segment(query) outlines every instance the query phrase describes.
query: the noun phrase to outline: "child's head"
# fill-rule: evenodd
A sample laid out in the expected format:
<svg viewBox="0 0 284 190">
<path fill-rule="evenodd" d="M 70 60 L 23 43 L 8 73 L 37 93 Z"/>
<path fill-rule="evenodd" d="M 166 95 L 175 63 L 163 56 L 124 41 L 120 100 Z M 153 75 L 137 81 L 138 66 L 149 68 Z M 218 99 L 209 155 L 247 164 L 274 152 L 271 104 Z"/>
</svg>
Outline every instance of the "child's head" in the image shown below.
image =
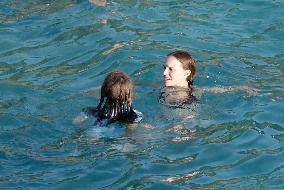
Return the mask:
<svg viewBox="0 0 284 190">
<path fill-rule="evenodd" d="M 109 73 L 105 79 L 101 88 L 101 98 L 106 98 L 112 103 L 120 103 L 127 102 L 131 103 L 132 98 L 133 94 L 132 92 L 133 90 L 133 83 L 129 76 L 125 73 L 120 71 L 116 71 Z"/>
<path fill-rule="evenodd" d="M 101 88 L 101 97 L 100 102 L 98 106 L 99 114 L 100 118 L 105 118 L 113 120 L 127 120 L 127 116 L 128 116 L 132 108 L 131 103 L 132 103 L 133 91 L 133 83 L 129 76 L 125 73 L 120 71 L 116 71 L 109 73 L 105 79 Z"/>
</svg>

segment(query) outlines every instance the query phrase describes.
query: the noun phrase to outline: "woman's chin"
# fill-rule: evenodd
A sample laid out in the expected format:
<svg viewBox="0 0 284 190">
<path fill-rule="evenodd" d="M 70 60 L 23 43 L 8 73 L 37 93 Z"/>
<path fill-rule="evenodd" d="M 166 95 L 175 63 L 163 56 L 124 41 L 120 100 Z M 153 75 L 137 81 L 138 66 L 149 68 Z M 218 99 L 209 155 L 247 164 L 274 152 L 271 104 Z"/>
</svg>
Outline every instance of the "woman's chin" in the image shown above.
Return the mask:
<svg viewBox="0 0 284 190">
<path fill-rule="evenodd" d="M 188 86 L 187 85 L 177 84 L 176 84 L 172 82 L 168 81 L 169 82 L 165 82 L 165 87 L 177 87 L 184 88 L 188 88 Z"/>
<path fill-rule="evenodd" d="M 171 81 L 167 80 L 166 82 L 165 80 L 165 86 L 168 87 L 174 86 L 174 85 Z"/>
</svg>

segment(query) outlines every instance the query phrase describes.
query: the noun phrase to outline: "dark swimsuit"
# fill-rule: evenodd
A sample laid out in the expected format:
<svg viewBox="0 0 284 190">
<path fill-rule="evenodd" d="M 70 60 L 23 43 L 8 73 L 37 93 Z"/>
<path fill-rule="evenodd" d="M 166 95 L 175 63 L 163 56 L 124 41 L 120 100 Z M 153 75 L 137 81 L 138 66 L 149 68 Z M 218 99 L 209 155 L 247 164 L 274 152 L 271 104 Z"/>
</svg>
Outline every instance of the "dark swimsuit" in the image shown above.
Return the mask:
<svg viewBox="0 0 284 190">
<path fill-rule="evenodd" d="M 192 88 L 186 89 L 187 88 L 173 87 L 165 87 L 161 92 L 160 96 L 159 97 L 159 102 L 162 104 L 172 108 L 180 108 L 184 109 L 189 108 L 191 104 L 197 101 L 197 98 L 193 95 L 192 90 Z M 183 98 L 179 98 L 178 95 L 179 91 L 180 92 L 188 94 Z M 169 97 L 171 98 L 168 98 Z"/>
<path fill-rule="evenodd" d="M 91 116 L 96 117 L 98 122 L 103 123 L 106 121 L 106 125 L 113 123 L 117 121 L 123 123 L 135 123 L 141 120 L 142 118 L 142 114 L 139 112 L 133 109 L 131 105 L 130 110 L 130 111 L 129 111 L 123 114 L 119 114 L 115 117 L 111 117 L 112 113 L 110 113 L 114 110 L 107 110 L 99 109 L 95 107 L 88 107 L 83 109 L 83 111 L 87 116 Z"/>
</svg>

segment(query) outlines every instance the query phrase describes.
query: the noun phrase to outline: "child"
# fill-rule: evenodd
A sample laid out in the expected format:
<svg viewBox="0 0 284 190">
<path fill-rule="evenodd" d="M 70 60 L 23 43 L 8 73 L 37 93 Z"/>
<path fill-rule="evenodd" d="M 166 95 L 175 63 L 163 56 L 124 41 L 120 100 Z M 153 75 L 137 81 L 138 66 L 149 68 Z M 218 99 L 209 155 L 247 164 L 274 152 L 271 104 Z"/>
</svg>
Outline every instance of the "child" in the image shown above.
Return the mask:
<svg viewBox="0 0 284 190">
<path fill-rule="evenodd" d="M 105 121 L 109 124 L 118 121 L 124 123 L 133 123 L 137 122 L 141 120 L 141 113 L 133 109 L 132 105 L 133 91 L 133 83 L 129 76 L 125 73 L 120 71 L 115 71 L 110 73 L 109 73 L 105 79 L 101 88 L 101 96 L 99 104 L 96 108 L 92 107 L 88 107 L 84 109 L 85 115 L 84 119 L 74 120 L 76 124 L 77 123 L 82 121 L 88 117 L 86 116 L 92 116 L 96 117 L 99 122 Z"/>
</svg>

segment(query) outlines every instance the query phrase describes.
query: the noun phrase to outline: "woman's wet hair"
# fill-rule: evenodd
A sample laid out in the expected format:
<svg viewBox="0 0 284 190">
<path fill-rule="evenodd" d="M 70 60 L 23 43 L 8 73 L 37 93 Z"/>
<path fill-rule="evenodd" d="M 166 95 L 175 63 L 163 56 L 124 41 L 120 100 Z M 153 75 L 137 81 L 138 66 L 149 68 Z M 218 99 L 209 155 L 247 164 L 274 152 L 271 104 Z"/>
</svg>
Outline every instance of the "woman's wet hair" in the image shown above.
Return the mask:
<svg viewBox="0 0 284 190">
<path fill-rule="evenodd" d="M 133 94 L 133 83 L 130 77 L 126 73 L 119 71 L 115 71 L 110 73 L 109 73 L 105 79 L 101 88 L 101 97 L 99 105 L 97 106 L 98 114 L 99 118 L 104 119 L 109 119 L 112 121 L 118 121 L 127 122 L 134 119 L 130 117 L 133 116 L 132 100 Z"/>
<path fill-rule="evenodd" d="M 181 50 L 177 50 L 167 55 L 167 57 L 172 56 L 176 58 L 176 59 L 182 63 L 182 66 L 184 70 L 190 70 L 191 72 L 191 73 L 187 78 L 188 86 L 190 86 L 192 85 L 193 77 L 196 71 L 196 63 L 194 59 L 191 54 L 185 51 Z"/>
</svg>

